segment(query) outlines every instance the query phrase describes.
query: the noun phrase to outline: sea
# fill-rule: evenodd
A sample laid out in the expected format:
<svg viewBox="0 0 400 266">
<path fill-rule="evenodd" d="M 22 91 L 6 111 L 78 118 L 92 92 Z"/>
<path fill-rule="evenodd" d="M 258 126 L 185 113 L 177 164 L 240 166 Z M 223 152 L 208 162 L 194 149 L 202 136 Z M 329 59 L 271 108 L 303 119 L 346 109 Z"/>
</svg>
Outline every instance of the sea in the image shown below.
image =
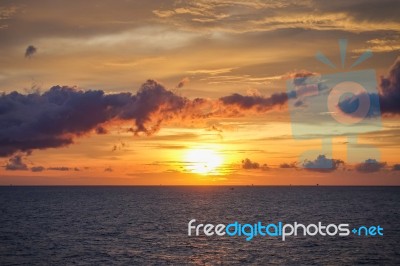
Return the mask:
<svg viewBox="0 0 400 266">
<path fill-rule="evenodd" d="M 280 187 L 260 186 L 129 186 L 125 187 L 111 186 L 31 187 L 5 186 L 0 188 L 0 265 L 267 265 L 271 264 L 284 265 L 400 265 L 400 187 L 334 187 L 316 186 L 308 187 L 284 186 Z M 188 236 L 188 222 L 193 219 L 197 220 L 192 225 L 204 224 L 257 223 L 274 223 L 329 224 L 349 224 L 349 228 L 364 226 L 381 226 L 383 235 L 350 234 L 346 236 L 297 235 L 287 237 L 284 242 L 280 236 L 255 236 L 248 242 L 245 236 L 212 235 L 207 237 L 203 232 L 196 237 L 194 229 Z"/>
</svg>

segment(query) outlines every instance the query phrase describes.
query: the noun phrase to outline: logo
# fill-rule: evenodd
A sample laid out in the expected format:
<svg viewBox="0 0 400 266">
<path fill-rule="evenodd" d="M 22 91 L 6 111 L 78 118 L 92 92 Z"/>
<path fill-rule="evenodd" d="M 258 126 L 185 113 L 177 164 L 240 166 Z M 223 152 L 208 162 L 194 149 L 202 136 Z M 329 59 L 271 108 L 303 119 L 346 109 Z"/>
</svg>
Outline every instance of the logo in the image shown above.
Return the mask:
<svg viewBox="0 0 400 266">
<path fill-rule="evenodd" d="M 266 236 L 279 238 L 284 242 L 288 237 L 297 236 L 312 236 L 332 237 L 336 236 L 343 237 L 349 236 L 351 233 L 356 236 L 383 236 L 383 229 L 380 225 L 374 226 L 362 226 L 354 227 L 350 231 L 350 224 L 346 223 L 339 224 L 337 225 L 332 223 L 326 225 L 321 222 L 314 224 L 307 224 L 307 225 L 295 222 L 293 224 L 280 222 L 274 223 L 264 223 L 260 221 L 250 224 L 248 223 L 242 224 L 237 221 L 226 225 L 224 224 L 196 224 L 196 219 L 193 219 L 188 222 L 188 236 L 198 236 L 202 235 L 209 236 L 224 236 L 235 237 L 233 236 L 244 237 L 246 241 L 250 241 L 255 237 L 266 237 Z"/>
<path fill-rule="evenodd" d="M 287 89 L 289 97 L 289 107 L 293 137 L 299 140 L 306 140 L 319 139 L 321 143 L 321 148 L 317 150 L 309 150 L 300 155 L 299 161 L 306 161 L 311 158 L 315 158 L 322 154 L 327 157 L 332 157 L 332 138 L 337 137 L 347 137 L 347 162 L 358 163 L 370 158 L 378 159 L 380 155 L 379 150 L 372 146 L 358 143 L 358 136 L 364 133 L 381 130 L 381 117 L 377 87 L 376 74 L 375 70 L 371 69 L 352 71 L 353 68 L 372 56 L 372 51 L 366 51 L 350 66 L 350 70 L 346 72 L 339 72 L 331 74 L 315 75 L 308 74 L 298 75 L 287 81 Z M 339 40 L 342 69 L 346 68 L 346 60 L 347 40 Z M 333 69 L 338 69 L 322 52 L 317 52 L 316 57 L 319 61 Z M 333 168 L 332 159 L 325 164 L 317 166 L 324 168 Z"/>
</svg>

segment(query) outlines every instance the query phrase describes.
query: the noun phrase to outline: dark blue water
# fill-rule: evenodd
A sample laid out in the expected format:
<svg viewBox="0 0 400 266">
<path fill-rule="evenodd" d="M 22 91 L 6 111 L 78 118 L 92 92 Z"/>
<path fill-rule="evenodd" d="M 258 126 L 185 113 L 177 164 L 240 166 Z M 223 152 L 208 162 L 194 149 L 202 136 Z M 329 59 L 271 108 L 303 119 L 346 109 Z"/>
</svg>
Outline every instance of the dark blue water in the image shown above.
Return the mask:
<svg viewBox="0 0 400 266">
<path fill-rule="evenodd" d="M 400 187 L 236 187 L 232 190 L 227 187 L 0 187 L 0 265 L 27 264 L 45 265 L 74 264 L 80 265 L 139 264 L 253 264 L 257 265 L 274 264 L 325 264 L 334 265 L 365 264 L 400 265 Z M 295 221 L 303 223 L 349 223 L 355 225 L 381 225 L 384 229 L 384 237 L 364 236 L 333 237 L 309 236 L 290 237 L 284 242 L 278 237 L 256 237 L 251 241 L 246 241 L 244 237 L 212 236 L 187 237 L 187 223 L 194 218 L 199 223 L 229 223 L 237 220 L 243 223 L 253 223 L 258 221 L 291 223 Z"/>
</svg>

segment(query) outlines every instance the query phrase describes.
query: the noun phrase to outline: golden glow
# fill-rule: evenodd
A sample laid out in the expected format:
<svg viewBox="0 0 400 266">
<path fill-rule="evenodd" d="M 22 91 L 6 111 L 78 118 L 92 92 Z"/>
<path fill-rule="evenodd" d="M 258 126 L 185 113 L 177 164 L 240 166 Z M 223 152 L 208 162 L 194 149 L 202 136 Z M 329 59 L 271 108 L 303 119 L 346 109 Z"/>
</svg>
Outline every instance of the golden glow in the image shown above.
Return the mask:
<svg viewBox="0 0 400 266">
<path fill-rule="evenodd" d="M 215 151 L 210 149 L 192 149 L 187 151 L 185 155 L 184 161 L 186 170 L 193 173 L 205 175 L 212 174 L 219 174 L 218 169 L 222 164 L 223 160 L 222 156 Z"/>
</svg>

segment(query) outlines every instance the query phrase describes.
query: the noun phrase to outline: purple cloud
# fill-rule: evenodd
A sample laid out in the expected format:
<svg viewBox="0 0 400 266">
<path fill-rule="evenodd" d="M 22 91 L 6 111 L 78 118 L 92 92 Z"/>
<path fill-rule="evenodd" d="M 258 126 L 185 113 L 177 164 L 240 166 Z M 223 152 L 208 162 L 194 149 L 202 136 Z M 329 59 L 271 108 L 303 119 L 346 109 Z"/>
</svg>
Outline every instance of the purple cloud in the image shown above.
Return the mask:
<svg viewBox="0 0 400 266">
<path fill-rule="evenodd" d="M 328 158 L 324 155 L 319 155 L 316 159 L 311 161 L 307 160 L 303 163 L 303 167 L 307 169 L 307 170 L 321 172 L 331 172 L 336 170 L 339 166 L 344 164 L 344 161 L 337 159 L 330 159 Z"/>
<path fill-rule="evenodd" d="M 379 171 L 386 166 L 386 162 L 379 162 L 375 159 L 368 159 L 364 161 L 364 162 L 357 165 L 356 165 L 355 169 L 359 172 L 366 173 L 378 172 Z"/>
</svg>

